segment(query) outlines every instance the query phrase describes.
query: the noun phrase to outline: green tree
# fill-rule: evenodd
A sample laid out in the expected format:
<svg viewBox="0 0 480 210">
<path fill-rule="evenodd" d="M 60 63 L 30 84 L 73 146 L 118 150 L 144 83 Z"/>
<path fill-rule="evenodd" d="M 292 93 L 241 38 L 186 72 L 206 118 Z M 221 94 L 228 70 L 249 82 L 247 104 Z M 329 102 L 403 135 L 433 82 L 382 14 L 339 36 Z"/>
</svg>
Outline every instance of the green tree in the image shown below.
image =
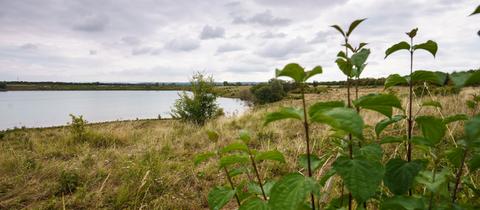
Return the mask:
<svg viewBox="0 0 480 210">
<path fill-rule="evenodd" d="M 200 72 L 198 72 L 192 76 L 191 83 L 191 93 L 183 92 L 179 95 L 180 97 L 175 103 L 172 112 L 172 117 L 177 118 L 194 123 L 199 125 L 203 125 L 208 120 L 215 117 L 218 112 L 219 108 L 216 102 L 217 96 L 213 91 L 214 85 L 214 81 L 211 76 L 207 76 Z"/>
<path fill-rule="evenodd" d="M 285 89 L 284 91 L 284 86 L 281 80 L 276 79 L 272 79 L 267 83 L 261 83 L 254 86 L 250 89 L 254 97 L 254 102 L 260 104 L 270 103 L 282 100 L 286 95 L 287 95 Z"/>
<path fill-rule="evenodd" d="M 7 88 L 7 84 L 4 82 L 0 82 L 0 90 L 6 90 Z"/>
</svg>

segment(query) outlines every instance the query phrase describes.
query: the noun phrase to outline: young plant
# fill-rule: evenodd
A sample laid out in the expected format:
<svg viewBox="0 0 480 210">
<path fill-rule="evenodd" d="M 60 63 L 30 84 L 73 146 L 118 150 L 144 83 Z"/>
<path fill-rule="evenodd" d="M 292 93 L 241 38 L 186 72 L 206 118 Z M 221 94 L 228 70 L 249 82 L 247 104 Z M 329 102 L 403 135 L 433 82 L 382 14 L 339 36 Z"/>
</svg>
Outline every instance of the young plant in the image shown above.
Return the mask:
<svg viewBox="0 0 480 210">
<path fill-rule="evenodd" d="M 435 57 L 438 47 L 436 42 L 429 40 L 424 43 L 414 45 L 413 40 L 417 33 L 418 29 L 416 28 L 406 33 L 410 39 L 410 44 L 404 41 L 398 43 L 387 49 L 385 53 L 385 59 L 391 54 L 397 51 L 402 50 L 408 50 L 410 54 L 410 75 L 407 81 L 409 86 L 409 93 L 408 114 L 407 121 L 408 125 L 407 130 L 407 161 L 410 162 L 412 153 L 412 143 L 411 143 L 413 127 L 412 109 L 413 105 L 413 88 L 414 82 L 413 67 L 413 56 L 415 51 L 420 50 L 424 50 L 430 53 Z M 389 80 L 393 75 L 388 77 L 385 83 L 386 87 Z"/>
<path fill-rule="evenodd" d="M 301 90 L 302 105 L 303 109 L 288 108 L 284 108 L 278 112 L 270 113 L 266 118 L 265 124 L 278 120 L 285 119 L 296 119 L 302 121 L 303 123 L 305 137 L 306 147 L 308 177 L 312 177 L 311 157 L 310 142 L 310 138 L 309 123 L 307 113 L 307 108 L 305 100 L 305 88 L 307 85 L 306 81 L 310 78 L 318 74 L 321 74 L 323 71 L 321 66 L 317 66 L 310 71 L 306 71 L 300 65 L 295 63 L 291 63 L 286 65 L 282 70 L 276 70 L 276 76 L 278 77 L 283 76 L 291 78 L 296 84 L 300 86 Z M 315 210 L 315 199 L 313 193 L 311 195 L 311 208 Z"/>
</svg>

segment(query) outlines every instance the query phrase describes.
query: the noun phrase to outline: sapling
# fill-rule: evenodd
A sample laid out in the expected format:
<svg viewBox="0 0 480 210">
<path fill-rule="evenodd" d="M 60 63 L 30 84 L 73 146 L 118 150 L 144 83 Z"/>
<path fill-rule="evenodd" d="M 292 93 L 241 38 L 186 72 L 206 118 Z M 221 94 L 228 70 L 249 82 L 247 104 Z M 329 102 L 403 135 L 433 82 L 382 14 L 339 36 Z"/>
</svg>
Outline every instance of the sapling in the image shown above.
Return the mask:
<svg viewBox="0 0 480 210">
<path fill-rule="evenodd" d="M 425 50 L 431 53 L 435 57 L 438 48 L 437 43 L 431 40 L 421 44 L 413 44 L 413 38 L 417 35 L 418 27 L 406 33 L 410 39 L 410 44 L 404 41 L 398 43 L 387 49 L 385 53 L 385 59 L 391 54 L 397 51 L 402 50 L 408 50 L 410 54 L 410 75 L 408 83 L 409 87 L 409 93 L 408 114 L 407 121 L 408 125 L 407 130 L 407 161 L 410 162 L 412 153 L 412 143 L 411 143 L 413 127 L 412 109 L 413 103 L 413 80 L 412 76 L 413 72 L 413 55 L 415 51 L 420 49 Z"/>
</svg>

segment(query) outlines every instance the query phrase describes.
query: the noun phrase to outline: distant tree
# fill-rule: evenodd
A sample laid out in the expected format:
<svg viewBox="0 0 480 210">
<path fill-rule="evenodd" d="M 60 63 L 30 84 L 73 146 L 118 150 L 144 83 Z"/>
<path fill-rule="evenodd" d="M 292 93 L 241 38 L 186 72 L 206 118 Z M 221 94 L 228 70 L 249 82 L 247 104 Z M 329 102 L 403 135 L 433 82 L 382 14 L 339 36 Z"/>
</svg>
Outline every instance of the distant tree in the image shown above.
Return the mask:
<svg viewBox="0 0 480 210">
<path fill-rule="evenodd" d="M 4 82 L 0 82 L 0 90 L 6 90 L 7 88 L 7 84 Z"/>
<path fill-rule="evenodd" d="M 317 87 L 319 84 L 319 82 L 315 81 L 313 81 L 312 85 L 314 86 L 312 87 Z"/>
<path fill-rule="evenodd" d="M 228 81 L 224 81 L 223 84 L 223 86 L 229 86 L 229 85 Z"/>
<path fill-rule="evenodd" d="M 214 79 L 210 76 L 206 76 L 200 72 L 194 74 L 192 78 L 190 83 L 191 87 L 191 93 L 184 92 L 180 94 L 180 98 L 176 101 L 172 110 L 172 117 L 177 118 L 194 123 L 200 125 L 204 125 L 206 121 L 217 116 L 219 107 L 216 102 L 217 96 L 215 95 L 213 90 L 214 86 Z"/>
<path fill-rule="evenodd" d="M 260 83 L 256 85 L 252 86 L 250 90 L 252 93 L 254 97 L 254 102 L 259 104 L 263 104 L 268 103 L 279 101 L 284 98 L 287 94 L 285 90 L 284 89 L 284 81 L 276 79 L 272 79 L 267 83 Z"/>
</svg>

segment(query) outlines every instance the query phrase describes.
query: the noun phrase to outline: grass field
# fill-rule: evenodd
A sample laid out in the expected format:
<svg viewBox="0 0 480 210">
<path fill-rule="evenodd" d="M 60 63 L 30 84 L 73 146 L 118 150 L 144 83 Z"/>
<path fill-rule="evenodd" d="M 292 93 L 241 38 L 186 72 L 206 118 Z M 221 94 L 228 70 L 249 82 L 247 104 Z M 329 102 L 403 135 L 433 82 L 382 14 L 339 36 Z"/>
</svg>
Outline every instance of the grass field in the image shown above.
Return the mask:
<svg viewBox="0 0 480 210">
<path fill-rule="evenodd" d="M 253 137 L 252 146 L 261 150 L 277 149 L 285 154 L 287 164 L 267 163 L 260 164 L 260 173 L 262 177 L 269 177 L 299 170 L 296 157 L 305 151 L 301 124 L 284 121 L 263 127 L 263 118 L 267 112 L 275 110 L 281 106 L 300 105 L 300 100 L 290 99 L 272 104 L 257 106 L 241 116 L 213 120 L 203 127 L 199 127 L 173 120 L 157 120 L 122 122 L 88 125 L 85 138 L 79 142 L 72 135 L 69 127 L 15 130 L 0 134 L 0 209 L 123 209 L 208 209 L 206 197 L 212 186 L 224 184 L 222 175 L 213 161 L 196 168 L 192 160 L 195 154 L 217 148 L 235 140 L 240 130 L 245 129 L 251 132 Z M 472 93 L 480 94 L 480 89 L 466 88 L 458 95 L 440 96 L 436 99 L 443 105 L 441 111 L 431 107 L 418 110 L 418 106 L 414 106 L 419 113 L 447 116 L 452 113 L 469 113 L 464 102 Z M 315 176 L 320 177 L 337 157 L 336 143 L 328 138 L 329 131 L 326 126 L 316 125 L 312 128 L 313 152 L 328 159 Z M 318 94 L 307 94 L 307 103 L 311 104 L 318 101 L 341 100 L 345 98 L 346 89 L 339 88 Z M 450 125 L 448 134 L 444 146 L 451 147 L 463 125 L 458 122 Z M 386 154 L 393 156 L 399 153 L 404 154 L 405 147 L 385 144 L 383 148 Z M 384 117 L 376 113 L 362 111 L 366 124 L 371 125 Z M 387 128 L 388 133 L 394 135 L 405 135 L 405 124 Z M 208 141 L 206 130 L 214 130 L 222 135 L 217 143 Z M 339 187 L 332 186 L 334 182 L 328 182 L 322 190 L 340 194 Z M 377 141 L 372 127 L 367 126 L 365 133 Z M 360 95 L 383 90 L 371 88 L 360 90 Z M 401 98 L 405 98 L 406 91 L 403 87 L 394 91 Z M 471 177 L 475 183 L 480 184 L 480 177 L 478 173 Z M 322 197 L 323 202 L 330 201 L 331 197 Z M 418 100 L 431 100 L 430 96 L 426 96 Z M 233 201 L 227 208 L 235 208 Z M 413 155 L 420 156 L 420 152 Z"/>
</svg>

